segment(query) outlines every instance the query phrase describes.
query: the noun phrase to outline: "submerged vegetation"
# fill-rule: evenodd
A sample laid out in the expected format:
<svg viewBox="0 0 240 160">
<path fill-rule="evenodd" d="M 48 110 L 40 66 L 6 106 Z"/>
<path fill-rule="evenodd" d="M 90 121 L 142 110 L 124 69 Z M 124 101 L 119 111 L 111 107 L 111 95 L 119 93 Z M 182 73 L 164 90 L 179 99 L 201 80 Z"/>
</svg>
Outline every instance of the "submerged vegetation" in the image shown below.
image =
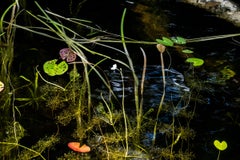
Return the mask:
<svg viewBox="0 0 240 160">
<path fill-rule="evenodd" d="M 239 36 L 240 34 L 224 35 L 191 39 L 185 39 L 181 37 L 168 38 L 164 37 L 153 42 L 137 41 L 124 36 L 124 22 L 127 10 L 123 11 L 119 35 L 104 31 L 96 27 L 89 21 L 65 17 L 44 9 L 37 3 L 35 3 L 41 14 L 36 15 L 27 10 L 21 10 L 17 0 L 5 10 L 0 20 L 1 87 L 0 111 L 2 115 L 0 119 L 0 159 L 32 159 L 37 157 L 41 159 L 93 159 L 175 159 L 187 160 L 195 158 L 191 148 L 191 142 L 195 135 L 194 130 L 190 128 L 190 123 L 194 116 L 195 101 L 194 92 L 196 88 L 185 90 L 178 101 L 166 101 L 167 85 L 166 74 L 170 69 L 164 65 L 164 54 L 168 53 L 168 47 L 180 48 L 182 52 L 188 56 L 194 52 L 185 47 L 186 43 L 190 43 L 217 39 L 227 37 Z M 44 38 L 51 39 L 62 45 L 59 53 L 54 54 L 48 59 L 33 67 L 34 76 L 30 78 L 24 73 L 12 73 L 12 68 L 14 56 L 15 33 L 16 29 L 36 34 Z M 140 47 L 140 54 L 143 58 L 141 74 L 137 74 L 136 69 L 127 46 L 129 44 L 156 45 L 160 55 L 159 65 L 161 75 L 156 78 L 162 79 L 162 93 L 159 97 L 159 104 L 155 107 L 145 105 L 144 89 L 146 84 L 147 58 L 145 51 Z M 114 64 L 111 71 L 120 76 L 119 83 L 122 89 L 118 95 L 110 78 L 101 66 L 113 66 L 108 64 Z M 27 26 L 17 23 L 18 16 L 24 13 L 37 22 L 38 26 Z M 204 64 L 204 60 L 190 56 L 185 61 L 192 63 L 189 68 L 199 67 Z M 26 121 L 34 126 L 40 125 L 37 132 L 46 131 L 46 133 L 37 133 L 33 139 L 28 140 L 28 133 L 34 132 L 26 125 Z M 75 145 L 79 143 L 80 153 L 72 151 L 67 144 L 73 141 Z M 126 98 L 125 88 L 131 83 L 132 90 L 131 101 Z M 111 51 L 111 53 L 105 53 L 92 49 L 92 45 L 99 46 Z M 88 33 L 92 33 L 92 37 L 81 35 L 75 30 L 78 26 Z M 103 85 L 108 94 L 104 96 L 103 91 L 95 93 L 97 85 Z M 231 69 L 221 71 L 229 79 L 235 74 Z M 219 142 L 213 144 L 220 150 L 227 149 Z M 131 82 L 126 82 L 126 70 L 130 71 Z M 114 45 L 121 44 L 123 49 Z M 5 18 L 10 14 L 10 19 Z M 93 99 L 93 95 L 99 97 Z M 81 148 L 80 143 L 86 149 Z"/>
</svg>

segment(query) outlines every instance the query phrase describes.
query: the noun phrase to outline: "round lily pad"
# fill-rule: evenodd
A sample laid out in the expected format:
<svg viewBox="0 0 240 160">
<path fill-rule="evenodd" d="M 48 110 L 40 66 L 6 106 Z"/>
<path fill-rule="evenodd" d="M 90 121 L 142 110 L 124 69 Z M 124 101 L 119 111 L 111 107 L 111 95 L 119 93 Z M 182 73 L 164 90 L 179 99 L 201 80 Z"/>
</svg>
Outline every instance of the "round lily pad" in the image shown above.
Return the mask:
<svg viewBox="0 0 240 160">
<path fill-rule="evenodd" d="M 64 61 L 63 61 L 58 64 L 56 64 L 57 60 L 58 59 L 52 59 L 54 60 L 47 61 L 44 63 L 43 68 L 44 72 L 50 76 L 61 75 L 65 73 L 68 69 L 68 64 Z"/>
<path fill-rule="evenodd" d="M 193 66 L 196 67 L 200 66 L 204 64 L 204 60 L 199 58 L 188 58 L 187 57 L 186 62 L 191 63 L 193 63 Z"/>
<path fill-rule="evenodd" d="M 57 67 L 55 69 L 55 74 L 57 75 L 61 75 L 65 73 L 68 69 L 68 64 L 64 61 L 60 62 L 58 65 L 57 63 Z"/>
<path fill-rule="evenodd" d="M 43 68 L 44 72 L 50 76 L 55 76 L 56 75 L 55 72 L 57 66 L 56 61 L 57 63 L 57 59 L 52 59 L 54 60 L 47 61 L 44 63 Z"/>
<path fill-rule="evenodd" d="M 62 60 L 66 60 L 68 62 L 72 62 L 76 60 L 77 56 L 75 52 L 74 52 L 69 48 L 64 48 L 60 50 L 59 53 Z"/>
</svg>

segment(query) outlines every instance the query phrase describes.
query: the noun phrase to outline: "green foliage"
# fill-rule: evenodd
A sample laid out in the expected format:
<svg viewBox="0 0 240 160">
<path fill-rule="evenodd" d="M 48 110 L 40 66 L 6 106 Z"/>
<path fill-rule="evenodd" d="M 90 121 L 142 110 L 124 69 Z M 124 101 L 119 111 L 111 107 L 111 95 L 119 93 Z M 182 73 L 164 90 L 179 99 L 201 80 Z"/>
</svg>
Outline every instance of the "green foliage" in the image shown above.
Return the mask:
<svg viewBox="0 0 240 160">
<path fill-rule="evenodd" d="M 165 45 L 163 46 L 168 46 L 172 47 L 174 44 L 174 42 L 170 39 L 166 37 L 162 37 L 162 39 L 156 39 L 156 41 L 160 44 Z"/>
<path fill-rule="evenodd" d="M 176 44 L 182 45 L 186 44 L 186 39 L 182 37 L 176 36 L 178 37 L 172 37 L 171 40 Z"/>
<path fill-rule="evenodd" d="M 171 39 L 166 37 L 164 37 L 161 39 L 156 39 L 157 43 L 161 44 L 165 46 L 174 47 L 174 44 L 179 45 L 185 45 L 187 42 L 185 38 L 177 36 L 178 37 L 172 37 Z M 187 57 L 186 62 L 193 63 L 193 65 L 194 67 L 198 67 L 204 64 L 204 60 L 203 60 L 199 58 L 195 58 L 191 57 L 192 58 L 188 58 Z M 186 49 L 182 49 L 182 53 L 188 54 L 192 54 L 193 52 L 192 50 Z"/>
<path fill-rule="evenodd" d="M 172 47 L 175 45 L 173 44 L 181 45 L 185 45 L 187 42 L 185 38 L 177 36 L 178 37 L 173 37 L 169 38 L 165 37 L 162 37 L 162 39 L 156 39 L 157 43 L 161 44 L 165 46 L 169 46 Z"/>
<path fill-rule="evenodd" d="M 214 144 L 215 147 L 219 150 L 217 160 L 221 159 L 220 158 L 220 152 L 226 150 L 228 146 L 226 141 L 219 142 L 221 141 L 218 140 L 214 140 L 213 144 Z"/>
<path fill-rule="evenodd" d="M 225 67 L 223 67 L 225 68 L 220 71 L 222 74 L 223 79 L 228 80 L 236 75 L 236 73 L 227 66 Z"/>
<path fill-rule="evenodd" d="M 39 88 L 38 83 L 38 76 L 39 76 L 37 72 L 36 71 L 34 81 L 32 81 L 29 79 L 23 76 L 20 76 L 20 78 L 21 78 L 28 82 L 27 84 L 21 86 L 21 89 L 26 88 L 25 93 L 26 94 L 22 94 L 19 88 L 16 92 L 16 96 L 15 100 L 19 102 L 20 102 L 24 103 L 16 107 L 21 107 L 28 106 L 33 105 L 31 106 L 36 106 L 37 109 L 39 107 L 40 102 L 45 100 L 44 95 L 46 94 L 42 94 L 40 95 L 38 91 Z"/>
<path fill-rule="evenodd" d="M 213 143 L 216 148 L 221 151 L 226 150 L 228 146 L 226 141 L 224 141 L 220 142 L 219 140 L 214 140 L 214 143 Z"/>
<path fill-rule="evenodd" d="M 186 62 L 191 63 L 192 63 L 194 67 L 198 67 L 203 65 L 204 63 L 205 62 L 201 59 L 199 58 L 195 58 L 191 57 L 193 58 L 188 58 L 187 57 Z"/>
<path fill-rule="evenodd" d="M 36 143 L 37 144 L 32 145 L 31 148 L 25 148 L 19 153 L 18 158 L 18 159 L 23 160 L 29 159 L 33 159 L 40 156 L 41 157 L 45 160 L 46 159 L 41 156 L 41 155 L 45 150 L 50 148 L 54 146 L 59 140 L 59 138 L 55 136 L 57 135 L 51 135 L 53 136 L 45 137 L 43 138 L 38 140 Z"/>
<path fill-rule="evenodd" d="M 0 142 L 0 158 L 3 158 L 4 160 L 4 157 L 12 156 L 11 153 L 12 152 L 16 151 L 18 144 L 18 143 L 25 135 L 25 130 L 19 122 L 15 122 L 13 123 L 7 123 L 8 125 L 6 126 L 3 134 L 7 134 L 6 135 Z"/>
<path fill-rule="evenodd" d="M 68 64 L 64 61 L 60 62 L 59 64 L 55 63 L 57 62 L 57 59 L 53 59 L 53 60 L 46 61 L 43 66 L 43 68 L 44 72 L 50 76 L 61 75 L 65 73 L 68 69 Z"/>
<path fill-rule="evenodd" d="M 192 54 L 194 52 L 191 50 L 187 49 L 183 49 L 182 52 L 188 54 Z"/>
<path fill-rule="evenodd" d="M 37 4 L 43 15 L 44 16 L 35 16 L 30 12 L 26 12 L 43 25 L 40 27 L 18 27 L 37 34 L 57 40 L 64 41 L 77 55 L 82 62 L 74 63 L 74 68 L 70 71 L 69 80 L 57 80 L 64 88 L 47 81 L 41 77 L 46 84 L 38 85 L 38 77 L 40 74 L 36 73 L 34 82 L 23 76 L 20 77 L 29 83 L 16 89 L 16 91 L 27 88 L 29 94 L 28 97 L 14 97 L 13 101 L 20 102 L 25 102 L 23 106 L 37 104 L 43 112 L 50 120 L 62 127 L 71 129 L 71 136 L 79 141 L 87 141 L 93 149 L 96 155 L 104 159 L 148 159 L 152 158 L 165 159 L 182 159 L 187 160 L 192 158 L 193 154 L 187 150 L 183 152 L 184 148 L 189 148 L 189 140 L 194 137 L 194 132 L 189 127 L 189 123 L 192 117 L 185 109 L 179 111 L 178 107 L 171 104 L 167 104 L 163 96 L 157 112 L 156 109 L 146 105 L 147 111 L 144 111 L 143 104 L 143 94 L 145 74 L 143 70 L 142 76 L 141 85 L 134 70 L 134 65 L 126 47 L 126 43 L 153 44 L 157 42 L 148 42 L 134 41 L 124 37 L 123 24 L 126 10 L 124 10 L 121 25 L 121 39 L 114 41 L 103 38 L 99 38 L 88 39 L 79 34 L 61 22 L 62 19 L 68 23 L 77 25 L 88 28 L 95 33 L 103 33 L 108 36 L 112 36 L 112 34 L 84 24 L 84 21 L 64 17 L 43 9 Z M 97 69 L 100 63 L 104 62 L 106 59 L 131 69 L 134 83 L 134 94 L 135 110 L 129 104 L 125 102 L 125 92 L 122 93 L 122 98 L 115 103 L 112 101 L 115 97 L 110 84 L 101 73 Z M 25 130 L 16 120 L 11 126 L 11 133 L 4 139 L 8 142 L 0 142 L 0 145 L 6 145 L 3 154 L 10 154 L 11 150 L 18 149 L 18 158 L 23 159 L 44 158 L 41 154 L 49 148 L 54 146 L 60 140 L 56 135 L 39 138 L 37 142 L 28 148 L 20 145 L 18 142 L 24 135 Z M 97 102 L 93 102 L 91 98 L 91 88 L 89 80 L 89 74 L 95 72 L 109 90 L 111 97 L 107 100 L 101 96 L 103 103 Z M 68 70 L 69 64 L 64 61 L 57 63 L 58 59 L 54 59 L 45 62 L 43 66 L 44 72 L 50 76 L 62 75 Z M 183 48 L 189 40 L 179 36 L 170 38 L 164 37 L 155 40 L 160 44 L 166 46 Z M 102 45 L 109 49 L 114 49 L 119 54 L 109 56 L 89 49 L 83 44 L 92 43 L 99 44 L 104 41 Z M 155 141 L 155 136 L 147 137 L 155 126 L 155 133 L 163 133 L 165 140 L 158 146 L 154 144 L 150 147 L 149 140 L 153 137 Z M 196 67 L 203 65 L 204 61 L 198 58 L 189 58 L 185 61 L 191 63 Z M 65 154 L 63 159 L 77 159 L 82 158 L 79 154 L 70 152 Z M 84 52 L 89 53 L 101 59 L 96 63 L 89 62 L 87 56 Z M 159 117 L 165 114 L 174 116 L 169 119 L 169 123 L 159 122 Z M 228 78 L 233 77 L 236 73 L 229 69 L 220 72 Z M 104 42 L 117 43 L 122 43 L 124 50 L 120 50 L 110 45 L 109 46 Z M 215 147 L 220 150 L 224 150 L 228 146 L 223 142 L 214 143 Z M 127 62 L 115 58 L 120 54 L 126 56 Z M 187 108 L 189 96 L 182 98 Z M 124 78 L 123 71 L 114 67 L 121 75 L 122 81 Z M 188 54 L 194 53 L 188 49 L 183 49 L 182 52 Z M 186 128 L 181 121 L 182 118 L 187 119 Z M 11 109 L 14 111 L 20 106 L 14 105 Z M 81 63 L 83 70 L 79 71 L 77 68 Z M 0 38 L 4 37 L 6 33 L 0 33 Z M 5 60 L 8 64 L 11 65 L 9 60 Z M 131 110 L 131 114 L 128 114 L 127 110 Z M 165 81 L 165 76 L 163 73 L 163 81 Z M 146 55 L 142 49 L 143 56 Z M 144 64 L 142 68 L 147 68 Z M 15 94 L 15 89 L 11 94 Z M 83 73 L 82 77 L 79 73 Z M 14 114 L 13 119 L 16 118 Z"/>
</svg>

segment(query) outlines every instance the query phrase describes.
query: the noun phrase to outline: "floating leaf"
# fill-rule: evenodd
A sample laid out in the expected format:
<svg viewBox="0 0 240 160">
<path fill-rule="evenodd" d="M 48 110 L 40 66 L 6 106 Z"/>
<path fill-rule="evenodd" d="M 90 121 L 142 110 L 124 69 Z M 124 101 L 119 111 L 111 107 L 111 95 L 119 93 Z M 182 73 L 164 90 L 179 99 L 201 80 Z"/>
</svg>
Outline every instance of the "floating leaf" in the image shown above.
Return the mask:
<svg viewBox="0 0 240 160">
<path fill-rule="evenodd" d="M 182 37 L 177 37 L 179 36 L 175 37 L 172 37 L 171 39 L 174 43 L 179 44 L 181 45 L 186 44 L 186 39 Z"/>
<path fill-rule="evenodd" d="M 188 54 L 192 54 L 193 52 L 193 51 L 188 49 L 184 49 L 183 51 L 182 49 L 182 52 Z"/>
<path fill-rule="evenodd" d="M 204 64 L 204 60 L 199 58 L 188 58 L 187 57 L 186 62 L 191 63 L 193 63 L 193 66 L 196 67 L 200 66 Z"/>
<path fill-rule="evenodd" d="M 64 61 L 60 62 L 58 65 L 57 63 L 57 67 L 55 69 L 55 74 L 57 75 L 61 75 L 65 73 L 68 69 L 68 64 Z"/>
<path fill-rule="evenodd" d="M 64 61 L 63 61 L 58 64 L 56 64 L 57 60 L 58 59 L 52 59 L 54 60 L 47 61 L 44 63 L 43 68 L 44 72 L 50 76 L 61 75 L 65 73 L 68 69 L 68 64 Z"/>
<path fill-rule="evenodd" d="M 76 60 L 77 56 L 70 48 L 64 48 L 60 50 L 59 53 L 62 60 L 66 60 L 68 62 L 72 62 Z"/>
<path fill-rule="evenodd" d="M 219 150 L 222 151 L 226 149 L 227 147 L 227 142 L 225 141 L 220 142 L 219 140 L 215 140 L 214 142 L 214 146 Z"/>
<path fill-rule="evenodd" d="M 84 143 L 81 147 L 79 142 L 69 142 L 68 145 L 68 147 L 74 151 L 82 153 L 86 153 L 91 151 L 91 148 L 85 144 Z"/>
<path fill-rule="evenodd" d="M 43 68 L 44 72 L 50 76 L 55 76 L 56 75 L 55 72 L 56 69 L 55 69 L 57 65 L 56 66 L 57 59 L 53 59 L 55 60 L 46 61 L 43 66 Z"/>
<path fill-rule="evenodd" d="M 166 37 L 161 38 L 163 39 L 156 39 L 157 42 L 165 46 L 173 46 L 174 44 L 172 40 Z"/>
</svg>

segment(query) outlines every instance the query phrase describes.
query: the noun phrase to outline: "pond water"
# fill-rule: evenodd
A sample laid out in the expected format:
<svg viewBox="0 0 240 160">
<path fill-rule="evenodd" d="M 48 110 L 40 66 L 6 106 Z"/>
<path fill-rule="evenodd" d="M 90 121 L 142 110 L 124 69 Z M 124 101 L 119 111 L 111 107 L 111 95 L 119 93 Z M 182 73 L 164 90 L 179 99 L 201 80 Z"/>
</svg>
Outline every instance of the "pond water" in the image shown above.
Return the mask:
<svg viewBox="0 0 240 160">
<path fill-rule="evenodd" d="M 197 160 L 208 159 L 216 159 L 218 152 L 212 143 L 216 139 L 228 141 L 228 149 L 221 153 L 221 159 L 231 159 L 236 160 L 240 159 L 238 152 L 240 145 L 240 126 L 239 115 L 240 111 L 239 96 L 239 63 L 240 59 L 238 54 L 240 50 L 238 38 L 201 42 L 188 45 L 194 50 L 196 55 L 204 59 L 205 63 L 203 67 L 194 69 L 195 78 L 190 76 L 188 65 L 183 63 L 178 56 L 172 56 L 172 68 L 177 70 L 178 75 L 184 74 L 186 81 L 181 85 L 183 90 L 186 89 L 194 90 L 193 94 L 197 94 L 198 102 L 194 105 L 190 103 L 189 108 L 195 108 L 195 115 L 190 124 L 192 128 L 196 131 L 196 136 L 193 142 L 192 150 L 195 154 Z M 183 3 L 177 3 L 167 2 L 165 3 L 157 3 L 160 7 L 156 7 L 156 4 L 144 4 L 144 6 L 137 6 L 138 4 L 134 2 L 135 8 L 130 5 L 130 10 L 127 15 L 126 30 L 127 36 L 136 38 L 153 40 L 165 34 L 173 36 L 181 36 L 187 38 L 236 33 L 240 30 L 231 24 L 215 17 L 210 13 Z M 149 63 L 156 65 L 149 68 L 155 70 L 160 62 L 156 52 L 149 47 L 145 46 L 145 50 L 149 57 Z M 162 87 L 157 85 L 159 80 L 155 79 L 147 84 L 152 87 L 149 91 L 153 94 L 158 94 Z M 116 78 L 112 82 L 117 92 L 122 92 L 121 85 L 117 82 L 122 80 L 113 74 L 110 78 Z M 177 94 L 173 94 L 172 101 L 176 100 L 183 93 L 177 90 Z M 150 93 L 149 102 L 154 104 L 153 101 L 159 101 L 158 97 L 154 100 Z M 146 74 L 146 78 L 152 76 L 151 72 Z M 126 94 L 133 91 L 127 89 Z M 157 22 L 162 18 L 163 22 Z M 138 14 L 137 18 L 133 16 Z M 145 93 L 149 95 L 148 91 Z"/>
<path fill-rule="evenodd" d="M 194 130 L 195 136 L 193 140 L 190 140 L 191 145 L 189 150 L 195 154 L 195 160 L 212 159 L 217 159 L 218 150 L 214 147 L 213 142 L 215 139 L 224 140 L 228 143 L 228 148 L 221 152 L 221 159 L 239 160 L 240 138 L 240 96 L 239 87 L 240 79 L 239 74 L 240 60 L 239 56 L 240 48 L 240 37 L 226 39 L 186 44 L 187 46 L 195 52 L 194 56 L 204 59 L 205 63 L 202 67 L 194 68 L 185 62 L 185 57 L 180 54 L 174 49 L 169 48 L 168 51 L 171 56 L 165 54 L 166 92 L 165 103 L 174 104 L 174 112 L 177 116 L 183 108 L 195 113 L 189 124 L 190 128 Z M 239 32 L 239 28 L 235 27 L 231 24 L 217 18 L 213 15 L 205 11 L 180 2 L 166 1 L 148 3 L 143 1 L 134 2 L 130 1 L 118 3 L 106 1 L 101 1 L 94 2 L 90 0 L 84 3 L 79 14 L 83 18 L 88 19 L 94 22 L 101 28 L 110 32 L 119 33 L 121 15 L 124 7 L 127 7 L 126 21 L 125 26 L 125 35 L 133 39 L 152 41 L 163 36 L 181 36 L 188 39 L 206 36 L 235 33 Z M 146 69 L 144 94 L 144 110 L 148 112 L 149 106 L 156 109 L 160 101 L 162 94 L 162 76 L 159 53 L 154 45 L 127 45 L 134 62 L 136 72 L 139 79 L 141 78 L 142 70 L 142 59 L 139 55 L 139 47 L 143 48 L 147 55 L 148 64 Z M 21 141 L 27 144 L 32 144 L 44 133 L 48 133 L 57 132 L 59 128 L 53 123 L 53 119 L 49 117 L 51 110 L 43 111 L 44 116 L 27 109 L 22 109 L 23 115 L 31 115 L 35 118 L 31 120 L 22 118 L 24 128 L 31 131 L 27 137 Z M 122 97 L 122 91 L 124 90 L 127 103 L 133 103 L 132 96 L 133 92 L 132 79 L 130 71 L 123 68 L 123 77 L 116 71 L 111 70 L 113 62 L 103 66 L 103 71 L 107 75 L 115 93 L 120 100 Z M 50 158 L 54 159 L 56 155 L 61 156 L 67 151 L 65 143 L 71 140 L 72 130 L 64 126 L 60 129 L 64 138 L 62 144 L 57 145 L 56 148 L 60 148 L 60 152 L 51 151 Z M 93 98 L 99 99 L 100 92 L 106 97 L 109 95 L 106 88 L 102 85 L 97 84 L 94 89 Z M 169 112 L 165 112 L 159 120 L 171 124 L 173 109 Z M 38 43 L 44 44 L 42 53 L 47 54 L 47 50 L 56 51 L 50 47 L 50 41 Z M 148 147 L 153 135 L 146 131 L 145 138 L 142 142 Z M 29 59 L 37 61 L 28 63 L 40 64 L 39 59 L 34 56 Z M 159 140 L 164 140 L 165 132 L 159 132 Z M 184 101 L 184 96 L 193 98 L 188 101 Z M 179 119 L 182 123 L 185 124 L 185 119 Z M 133 109 L 129 108 L 127 112 L 131 113 Z M 62 10 L 59 6 L 55 11 Z M 122 89 L 123 81 L 126 86 Z M 70 128 L 75 126 L 75 124 L 71 124 Z M 58 81 L 53 77 L 52 81 Z M 160 143 L 156 146 L 162 147 Z M 56 55 L 49 55 L 48 56 L 53 57 Z M 47 57 L 41 57 L 43 60 Z M 29 143 L 29 139 L 33 141 Z"/>
</svg>

